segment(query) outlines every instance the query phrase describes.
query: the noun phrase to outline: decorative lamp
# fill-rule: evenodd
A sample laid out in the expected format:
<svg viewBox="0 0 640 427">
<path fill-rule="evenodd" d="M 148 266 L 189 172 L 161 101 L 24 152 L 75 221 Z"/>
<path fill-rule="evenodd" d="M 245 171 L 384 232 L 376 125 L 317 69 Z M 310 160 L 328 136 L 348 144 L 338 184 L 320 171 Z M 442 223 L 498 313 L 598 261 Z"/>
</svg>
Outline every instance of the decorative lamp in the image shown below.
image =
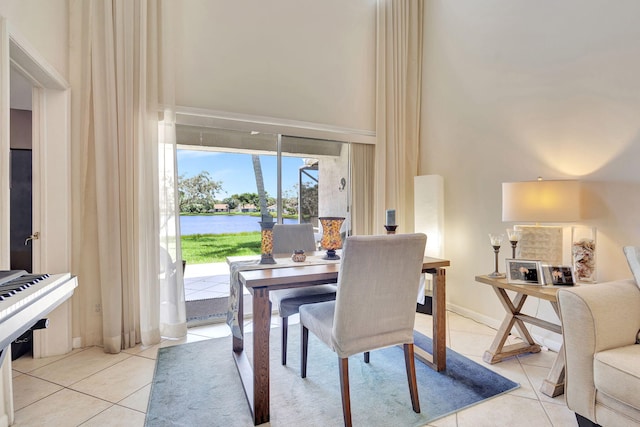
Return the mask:
<svg viewBox="0 0 640 427">
<path fill-rule="evenodd" d="M 336 249 L 342 248 L 342 240 L 340 232 L 342 224 L 346 218 L 342 217 L 318 217 L 319 220 L 322 226 L 323 232 L 320 243 L 322 248 L 326 249 L 327 252 L 323 259 L 332 260 L 337 260 L 341 258 L 336 253 Z"/>
<path fill-rule="evenodd" d="M 521 231 L 520 246 L 520 258 L 540 260 L 549 264 L 562 265 L 562 226 L 540 226 L 539 223 L 573 222 L 580 220 L 580 182 L 573 180 L 555 180 L 545 181 L 538 177 L 537 181 L 502 183 L 502 222 L 535 222 L 535 226 L 517 225 L 513 228 Z"/>
<path fill-rule="evenodd" d="M 261 227 L 261 257 L 260 264 L 277 264 L 273 257 L 273 227 L 276 223 L 273 221 L 261 221 L 259 223 Z"/>
</svg>

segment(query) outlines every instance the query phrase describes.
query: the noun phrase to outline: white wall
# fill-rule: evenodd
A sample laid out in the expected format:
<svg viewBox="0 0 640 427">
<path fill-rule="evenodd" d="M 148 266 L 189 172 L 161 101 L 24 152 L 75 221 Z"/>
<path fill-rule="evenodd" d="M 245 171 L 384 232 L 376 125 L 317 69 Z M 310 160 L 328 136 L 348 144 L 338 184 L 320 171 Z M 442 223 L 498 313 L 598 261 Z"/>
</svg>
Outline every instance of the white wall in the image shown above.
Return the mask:
<svg viewBox="0 0 640 427">
<path fill-rule="evenodd" d="M 181 2 L 177 12 L 176 104 L 182 106 L 311 122 L 369 131 L 375 129 L 375 34 L 376 0 L 274 0 L 266 2 L 257 0 L 239 2 L 229 1 L 191 0 Z"/>
<path fill-rule="evenodd" d="M 448 272 L 448 300 L 451 305 L 461 307 L 492 319 L 501 319 L 504 312 L 490 288 L 474 282 L 474 276 L 493 272 L 493 253 L 486 233 L 499 232 L 512 225 L 501 222 L 501 182 L 532 180 L 539 176 L 549 179 L 578 179 L 584 182 L 583 224 L 598 226 L 598 281 L 631 277 L 622 252 L 622 245 L 640 245 L 640 174 L 637 169 L 640 156 L 640 30 L 636 19 L 640 14 L 640 3 L 632 0 L 610 2 L 597 0 L 535 1 L 518 0 L 464 1 L 433 0 L 426 2 L 424 89 L 423 93 L 421 174 L 438 174 L 444 176 L 446 229 L 445 254 L 453 263 Z M 503 258 L 511 252 L 504 246 L 499 264 L 504 272 Z M 537 310 L 537 303 L 531 302 L 530 309 Z"/>
<path fill-rule="evenodd" d="M 27 40 L 33 47 L 43 55 L 46 59 L 64 78 L 68 80 L 68 24 L 69 20 L 68 11 L 68 0 L 0 0 L 0 15 L 6 17 L 12 29 L 17 30 L 23 38 Z"/>
</svg>

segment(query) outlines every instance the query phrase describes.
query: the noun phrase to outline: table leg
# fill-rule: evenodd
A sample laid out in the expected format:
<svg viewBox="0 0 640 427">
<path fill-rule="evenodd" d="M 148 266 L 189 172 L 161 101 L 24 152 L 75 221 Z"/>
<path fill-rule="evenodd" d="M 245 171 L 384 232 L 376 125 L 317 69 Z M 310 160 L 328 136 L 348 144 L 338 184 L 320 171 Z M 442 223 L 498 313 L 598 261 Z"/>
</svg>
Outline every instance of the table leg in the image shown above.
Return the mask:
<svg viewBox="0 0 640 427">
<path fill-rule="evenodd" d="M 269 369 L 269 348 L 270 326 L 271 319 L 270 306 L 267 288 L 253 288 L 253 299 L 253 366 L 254 376 L 253 380 L 254 390 L 254 426 L 268 422 L 270 418 L 269 404 L 270 400 Z"/>
<path fill-rule="evenodd" d="M 432 354 L 417 346 L 414 347 L 414 353 L 416 357 L 436 371 L 440 372 L 446 370 L 446 270 L 443 268 L 428 269 L 426 272 L 433 274 L 435 282 L 433 287 L 432 306 L 432 319 L 433 323 L 432 338 Z"/>
<path fill-rule="evenodd" d="M 556 358 L 548 375 L 544 381 L 540 389 L 542 393 L 550 397 L 555 397 L 564 393 L 565 365 L 563 346 L 561 346 L 557 354 Z M 557 302 L 550 302 L 558 317 L 560 317 L 559 310 Z"/>
<path fill-rule="evenodd" d="M 269 422 L 270 417 L 269 406 L 270 397 L 269 392 L 269 356 L 270 306 L 267 288 L 253 288 L 253 367 L 244 351 L 243 318 L 243 304 L 242 297 L 239 298 L 239 314 L 241 338 L 233 337 L 233 354 L 250 410 L 253 416 L 254 426 Z"/>
<path fill-rule="evenodd" d="M 505 359 L 519 354 L 528 353 L 540 352 L 541 348 L 535 342 L 526 328 L 523 321 L 517 318 L 528 296 L 524 294 L 517 294 L 512 303 L 505 289 L 494 287 L 493 288 L 507 313 L 489 349 L 483 354 L 483 360 L 488 363 L 493 364 Z M 524 342 L 522 343 L 509 345 L 505 345 L 511 330 L 515 326 Z"/>
</svg>

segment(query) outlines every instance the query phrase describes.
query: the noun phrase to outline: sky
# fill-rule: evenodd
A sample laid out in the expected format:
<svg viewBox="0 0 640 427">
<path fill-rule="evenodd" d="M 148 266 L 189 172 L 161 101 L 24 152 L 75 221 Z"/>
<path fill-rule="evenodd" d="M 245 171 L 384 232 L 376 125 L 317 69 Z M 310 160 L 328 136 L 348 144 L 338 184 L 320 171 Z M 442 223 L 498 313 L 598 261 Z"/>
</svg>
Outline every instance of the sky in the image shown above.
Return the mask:
<svg viewBox="0 0 640 427">
<path fill-rule="evenodd" d="M 249 193 L 257 193 L 256 183 L 251 155 L 247 154 L 213 152 L 194 150 L 177 150 L 178 174 L 187 177 L 192 177 L 203 171 L 207 171 L 213 180 L 222 182 L 222 192 L 216 195 L 216 199 L 221 200 L 234 194 Z M 282 189 L 283 193 L 288 190 L 293 194 L 297 194 L 293 187 L 298 183 L 298 175 L 299 167 L 303 165 L 303 159 L 296 157 L 282 157 Z M 277 177 L 276 172 L 277 160 L 275 155 L 271 156 L 261 155 L 260 157 L 265 189 L 269 196 L 276 197 L 277 193 Z"/>
</svg>

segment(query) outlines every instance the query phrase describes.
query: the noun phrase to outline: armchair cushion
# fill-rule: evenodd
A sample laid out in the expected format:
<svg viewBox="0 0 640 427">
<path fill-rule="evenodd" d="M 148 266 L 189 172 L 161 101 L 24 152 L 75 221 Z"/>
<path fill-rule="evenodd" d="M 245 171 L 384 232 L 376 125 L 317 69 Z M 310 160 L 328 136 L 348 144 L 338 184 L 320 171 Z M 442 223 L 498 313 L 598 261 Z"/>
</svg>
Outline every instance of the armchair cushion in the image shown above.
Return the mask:
<svg viewBox="0 0 640 427">
<path fill-rule="evenodd" d="M 632 345 L 601 351 L 595 354 L 594 359 L 594 380 L 595 386 L 599 393 L 603 393 L 640 411 L 640 363 L 640 345 Z"/>
</svg>

